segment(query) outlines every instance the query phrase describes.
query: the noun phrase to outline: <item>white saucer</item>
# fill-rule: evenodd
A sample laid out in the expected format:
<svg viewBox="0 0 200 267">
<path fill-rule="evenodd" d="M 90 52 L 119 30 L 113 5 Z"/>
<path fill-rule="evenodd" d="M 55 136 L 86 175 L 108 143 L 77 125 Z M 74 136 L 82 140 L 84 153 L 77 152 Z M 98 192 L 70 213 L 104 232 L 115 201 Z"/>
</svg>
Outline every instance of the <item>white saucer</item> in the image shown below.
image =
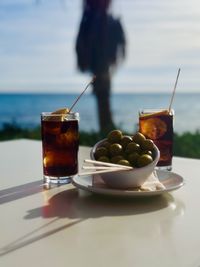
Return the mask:
<svg viewBox="0 0 200 267">
<path fill-rule="evenodd" d="M 126 196 L 133 197 L 139 197 L 159 195 L 164 193 L 167 192 L 175 190 L 183 186 L 184 184 L 184 180 L 181 176 L 177 174 L 172 172 L 166 171 L 156 170 L 159 181 L 166 187 L 163 189 L 152 191 L 146 191 L 126 190 L 122 190 L 114 189 L 107 187 L 102 187 L 93 185 L 92 180 L 93 182 L 93 177 L 92 175 L 82 176 L 74 176 L 72 179 L 72 184 L 78 188 L 84 190 L 88 191 L 93 193 L 106 195 L 128 197 Z"/>
</svg>

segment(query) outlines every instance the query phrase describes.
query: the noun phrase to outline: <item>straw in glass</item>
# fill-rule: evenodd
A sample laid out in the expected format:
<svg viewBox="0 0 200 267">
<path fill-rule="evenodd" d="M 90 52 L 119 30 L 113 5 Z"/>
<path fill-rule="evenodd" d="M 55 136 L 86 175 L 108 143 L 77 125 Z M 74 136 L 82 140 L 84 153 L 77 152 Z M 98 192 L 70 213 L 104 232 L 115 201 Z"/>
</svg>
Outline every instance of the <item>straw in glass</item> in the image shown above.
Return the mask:
<svg viewBox="0 0 200 267">
<path fill-rule="evenodd" d="M 177 85 L 179 76 L 180 74 L 181 69 L 179 67 L 178 71 L 175 83 L 173 91 L 170 102 L 169 109 L 168 110 L 170 114 L 171 110 L 171 109 L 174 97 Z"/>
</svg>

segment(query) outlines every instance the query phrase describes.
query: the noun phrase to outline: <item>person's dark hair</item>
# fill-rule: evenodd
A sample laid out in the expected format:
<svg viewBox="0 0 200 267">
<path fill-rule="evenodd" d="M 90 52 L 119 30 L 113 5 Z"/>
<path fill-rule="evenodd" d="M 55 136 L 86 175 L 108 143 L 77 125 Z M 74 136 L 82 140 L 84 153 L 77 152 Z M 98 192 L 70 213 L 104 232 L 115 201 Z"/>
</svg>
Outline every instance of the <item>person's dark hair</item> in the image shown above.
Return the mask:
<svg viewBox="0 0 200 267">
<path fill-rule="evenodd" d="M 120 57 L 125 57 L 125 37 L 122 26 L 120 20 L 115 18 L 106 12 L 112 0 L 84 0 L 84 7 L 83 14 L 77 39 L 76 44 L 77 60 L 78 66 L 81 71 L 88 71 L 95 74 L 107 72 L 110 66 L 115 65 Z"/>
<path fill-rule="evenodd" d="M 96 10 L 99 11 L 99 10 L 103 12 L 105 12 L 108 8 L 111 2 L 111 0 L 84 0 L 83 5 L 84 10 L 91 9 L 94 11 Z"/>
</svg>

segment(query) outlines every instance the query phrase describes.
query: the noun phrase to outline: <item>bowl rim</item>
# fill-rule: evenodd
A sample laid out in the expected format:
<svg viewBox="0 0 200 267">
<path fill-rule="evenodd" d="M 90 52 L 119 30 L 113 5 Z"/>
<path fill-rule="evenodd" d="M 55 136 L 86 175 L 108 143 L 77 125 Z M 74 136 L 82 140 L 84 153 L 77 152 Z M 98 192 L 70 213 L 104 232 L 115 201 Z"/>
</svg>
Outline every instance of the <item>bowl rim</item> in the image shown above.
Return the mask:
<svg viewBox="0 0 200 267">
<path fill-rule="evenodd" d="M 154 148 L 156 152 L 155 155 L 156 155 L 154 160 L 149 164 L 143 167 L 138 168 L 134 168 L 134 166 L 132 170 L 127 170 L 127 172 L 132 171 L 136 172 L 147 169 L 148 168 L 152 166 L 156 165 L 159 160 L 160 156 L 160 152 L 158 148 L 155 144 L 154 142 Z M 94 154 L 95 150 L 101 143 L 106 141 L 108 139 L 106 138 L 103 139 L 99 141 L 91 148 L 90 153 L 90 158 L 93 160 L 95 160 Z"/>
</svg>

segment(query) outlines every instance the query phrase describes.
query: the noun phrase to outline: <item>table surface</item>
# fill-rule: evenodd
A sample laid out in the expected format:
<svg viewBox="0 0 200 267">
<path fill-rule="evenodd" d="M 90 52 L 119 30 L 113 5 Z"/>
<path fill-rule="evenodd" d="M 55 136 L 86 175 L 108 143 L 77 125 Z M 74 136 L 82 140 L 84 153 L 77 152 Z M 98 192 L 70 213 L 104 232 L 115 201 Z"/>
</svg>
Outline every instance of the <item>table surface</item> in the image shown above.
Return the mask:
<svg viewBox="0 0 200 267">
<path fill-rule="evenodd" d="M 71 184 L 53 188 L 49 190 L 44 190 L 42 185 L 41 142 L 21 139 L 23 140 L 0 142 L 0 212 L 1 216 L 0 223 L 0 266 L 5 267 L 18 266 L 22 267 L 43 266 L 53 267 L 72 266 L 110 266 L 165 267 L 200 267 L 200 237 L 199 233 L 200 221 L 199 194 L 200 188 L 200 177 L 199 172 L 200 160 L 173 157 L 173 171 L 181 175 L 185 180 L 186 184 L 181 188 L 170 193 L 165 193 L 160 196 L 140 198 L 119 198 L 94 195 L 78 190 Z M 89 157 L 90 147 L 80 147 L 79 154 L 80 168 L 84 159 Z"/>
</svg>

